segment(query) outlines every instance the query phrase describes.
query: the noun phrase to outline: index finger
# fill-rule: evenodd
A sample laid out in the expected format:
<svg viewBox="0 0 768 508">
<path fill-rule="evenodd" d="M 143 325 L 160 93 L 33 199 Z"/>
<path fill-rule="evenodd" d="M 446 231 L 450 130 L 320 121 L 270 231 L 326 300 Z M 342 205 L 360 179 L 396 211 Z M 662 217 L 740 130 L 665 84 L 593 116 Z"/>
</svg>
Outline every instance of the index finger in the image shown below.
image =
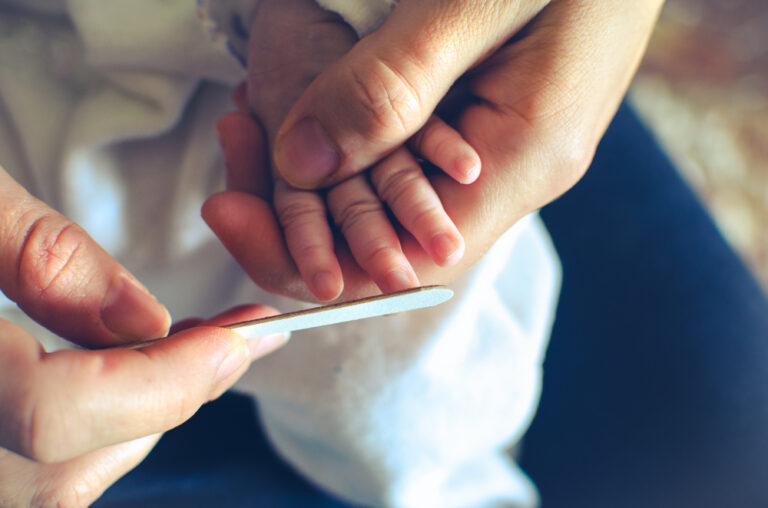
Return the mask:
<svg viewBox="0 0 768 508">
<path fill-rule="evenodd" d="M 139 350 L 113 349 L 95 351 L 69 350 L 45 353 L 33 337 L 17 326 L 0 320 L 0 369 L 6 381 L 0 385 L 0 446 L 41 462 L 56 462 L 72 458 L 95 449 L 165 431 L 178 425 L 194 414 L 199 407 L 221 391 L 220 386 L 232 382 L 249 364 L 249 349 L 244 337 L 231 330 L 209 326 L 188 329 L 157 343 Z M 275 313 L 266 307 L 260 307 L 248 316 L 252 319 Z"/>
</svg>

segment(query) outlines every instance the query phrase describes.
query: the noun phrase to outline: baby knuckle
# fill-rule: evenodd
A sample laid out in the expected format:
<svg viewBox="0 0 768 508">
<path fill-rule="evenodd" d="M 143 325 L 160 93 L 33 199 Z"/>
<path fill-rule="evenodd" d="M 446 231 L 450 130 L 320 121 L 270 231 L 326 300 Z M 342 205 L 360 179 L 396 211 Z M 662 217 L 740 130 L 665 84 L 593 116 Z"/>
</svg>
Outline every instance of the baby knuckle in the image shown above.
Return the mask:
<svg viewBox="0 0 768 508">
<path fill-rule="evenodd" d="M 279 222 L 286 228 L 297 227 L 308 224 L 312 224 L 317 218 L 322 216 L 322 212 L 317 203 L 305 199 L 295 198 L 293 199 L 285 199 L 281 202 L 276 204 L 276 210 Z"/>
<path fill-rule="evenodd" d="M 344 236 L 348 235 L 361 224 L 365 224 L 368 220 L 384 212 L 381 203 L 376 200 L 362 198 L 353 200 L 347 203 L 334 214 L 334 220 Z"/>
<path fill-rule="evenodd" d="M 416 231 L 430 231 L 436 228 L 444 229 L 444 226 L 441 217 L 445 213 L 440 203 L 430 204 L 422 201 L 421 203 L 415 203 L 413 207 L 408 211 L 409 215 L 409 219 L 407 227 Z"/>
<path fill-rule="evenodd" d="M 297 246 L 294 251 L 296 259 L 306 260 L 313 259 L 320 259 L 326 256 L 328 250 L 326 246 L 317 244 L 310 244 L 306 245 Z"/>
<path fill-rule="evenodd" d="M 378 192 L 383 201 L 396 208 L 402 202 L 409 203 L 413 203 L 414 194 L 418 193 L 419 184 L 423 174 L 420 168 L 415 164 L 408 164 L 388 171 L 382 172 L 378 181 Z"/>
</svg>

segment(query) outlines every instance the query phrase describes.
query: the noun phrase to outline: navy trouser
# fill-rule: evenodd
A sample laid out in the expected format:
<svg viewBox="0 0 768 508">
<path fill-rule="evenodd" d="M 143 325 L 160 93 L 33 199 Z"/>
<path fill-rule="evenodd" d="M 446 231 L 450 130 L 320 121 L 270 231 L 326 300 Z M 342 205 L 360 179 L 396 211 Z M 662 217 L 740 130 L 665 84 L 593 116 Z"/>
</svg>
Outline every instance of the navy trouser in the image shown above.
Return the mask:
<svg viewBox="0 0 768 508">
<path fill-rule="evenodd" d="M 739 507 L 768 506 L 768 301 L 736 255 L 724 242 L 704 210 L 631 110 L 623 105 L 611 125 L 586 176 L 570 192 L 541 211 L 563 263 L 563 287 L 546 362 L 542 401 L 522 448 L 521 464 L 539 486 L 544 507 Z M 145 462 L 110 489 L 95 506 L 126 507 L 222 506 L 319 507 L 346 505 L 313 488 L 281 462 L 267 444 L 246 397 L 229 395 L 202 408 L 189 422 L 168 433 Z"/>
</svg>

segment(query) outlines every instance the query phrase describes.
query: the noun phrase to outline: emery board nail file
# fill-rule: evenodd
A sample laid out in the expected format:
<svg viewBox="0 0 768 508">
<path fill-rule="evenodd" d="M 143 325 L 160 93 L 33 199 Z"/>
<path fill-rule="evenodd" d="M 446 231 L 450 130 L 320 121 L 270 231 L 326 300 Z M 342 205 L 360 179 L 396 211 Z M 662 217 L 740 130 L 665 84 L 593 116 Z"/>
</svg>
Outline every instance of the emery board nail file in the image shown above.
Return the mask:
<svg viewBox="0 0 768 508">
<path fill-rule="evenodd" d="M 224 326 L 237 332 L 246 337 L 256 337 L 279 333 L 284 333 L 391 314 L 439 305 L 453 296 L 453 291 L 443 286 L 425 286 L 397 292 L 341 303 L 317 307 Z M 120 348 L 139 349 L 160 342 L 163 338 L 136 343 L 121 345 Z"/>
<path fill-rule="evenodd" d="M 453 291 L 443 286 L 425 286 L 389 294 L 376 296 L 348 302 L 318 307 L 225 326 L 247 337 L 255 337 L 301 330 L 408 311 L 435 306 L 445 302 L 453 296 Z"/>
</svg>

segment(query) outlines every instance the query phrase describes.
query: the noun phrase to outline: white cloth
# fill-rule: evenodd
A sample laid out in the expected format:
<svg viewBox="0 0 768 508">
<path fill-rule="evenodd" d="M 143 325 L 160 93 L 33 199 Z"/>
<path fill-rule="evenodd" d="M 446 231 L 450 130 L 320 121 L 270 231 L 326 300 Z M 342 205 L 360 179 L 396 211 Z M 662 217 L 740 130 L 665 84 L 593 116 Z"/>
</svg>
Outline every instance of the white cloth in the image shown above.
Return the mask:
<svg viewBox="0 0 768 508">
<path fill-rule="evenodd" d="M 248 280 L 198 217 L 205 196 L 222 188 L 223 168 L 213 128 L 216 118 L 228 109 L 231 85 L 243 77 L 243 70 L 227 49 L 238 42 L 220 23 L 235 14 L 247 20 L 255 1 L 227 0 L 200 2 L 200 14 L 191 0 L 0 0 L 0 164 L 29 190 L 76 221 L 152 290 L 176 318 L 210 315 L 241 302 L 264 302 L 286 311 L 301 305 L 264 293 Z M 345 498 L 365 504 L 407 507 L 531 506 L 537 503 L 535 488 L 504 451 L 519 440 L 533 416 L 539 395 L 541 367 L 559 285 L 559 267 L 549 239 L 537 215 L 528 216 L 504 235 L 476 267 L 454 284 L 456 298 L 438 308 L 298 333 L 286 347 L 261 361 L 242 378 L 237 388 L 258 397 L 265 429 L 280 453 L 311 480 Z M 363 34 L 380 24 L 393 2 L 324 0 Z M 51 350 L 63 344 L 0 296 L 0 316 L 30 328 Z"/>
</svg>

